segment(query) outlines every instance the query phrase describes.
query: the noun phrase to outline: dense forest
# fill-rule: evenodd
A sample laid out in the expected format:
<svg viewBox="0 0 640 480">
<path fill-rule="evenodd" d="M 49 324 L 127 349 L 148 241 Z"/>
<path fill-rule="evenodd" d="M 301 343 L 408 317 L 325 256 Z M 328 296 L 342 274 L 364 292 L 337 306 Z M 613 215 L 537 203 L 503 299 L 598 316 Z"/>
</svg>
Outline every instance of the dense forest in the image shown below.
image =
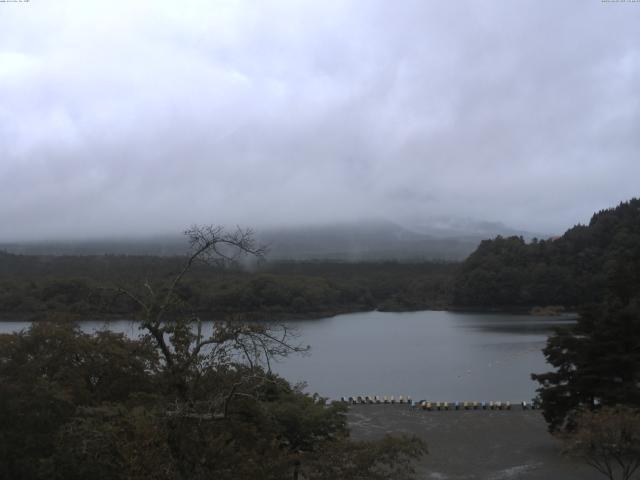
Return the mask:
<svg viewBox="0 0 640 480">
<path fill-rule="evenodd" d="M 610 290 L 615 289 L 618 294 L 628 299 L 640 286 L 640 199 L 632 199 L 613 208 L 594 213 L 588 225 L 577 225 L 558 238 L 525 242 L 522 237 L 497 238 L 483 241 L 474 253 L 462 263 L 453 285 L 453 304 L 461 306 L 488 307 L 521 307 L 553 305 L 560 305 L 571 308 L 604 300 Z"/>
<path fill-rule="evenodd" d="M 239 313 L 270 319 L 288 317 L 315 317 L 347 312 L 377 309 L 386 310 L 410 310 L 441 307 L 450 303 L 451 279 L 456 264 L 440 262 L 405 263 L 395 262 L 264 262 L 249 268 L 202 264 L 196 265 L 180 291 L 185 310 L 213 318 Z M 126 256 L 122 255 L 82 256 L 31 256 L 0 253 L 0 311 L 6 318 L 25 317 L 40 317 L 54 313 L 98 316 L 103 315 L 130 316 L 136 308 L 131 299 L 117 295 L 118 287 L 147 281 L 161 283 L 180 269 L 184 257 Z"/>
</svg>

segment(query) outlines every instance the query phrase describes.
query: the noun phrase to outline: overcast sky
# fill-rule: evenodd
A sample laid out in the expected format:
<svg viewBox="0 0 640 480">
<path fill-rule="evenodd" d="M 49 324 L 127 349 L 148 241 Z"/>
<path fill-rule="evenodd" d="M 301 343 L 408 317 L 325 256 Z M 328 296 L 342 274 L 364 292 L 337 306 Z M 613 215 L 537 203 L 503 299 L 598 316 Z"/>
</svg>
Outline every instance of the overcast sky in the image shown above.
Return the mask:
<svg viewBox="0 0 640 480">
<path fill-rule="evenodd" d="M 194 222 L 254 225 L 325 222 L 369 218 L 409 221 L 445 216 L 495 221 L 532 231 L 555 233 L 588 219 L 593 211 L 640 194 L 640 3 L 605 3 L 600 0 L 470 1 L 389 0 L 335 1 L 99 1 L 33 0 L 28 3 L 0 3 L 0 239 L 31 239 L 179 231 Z"/>
</svg>

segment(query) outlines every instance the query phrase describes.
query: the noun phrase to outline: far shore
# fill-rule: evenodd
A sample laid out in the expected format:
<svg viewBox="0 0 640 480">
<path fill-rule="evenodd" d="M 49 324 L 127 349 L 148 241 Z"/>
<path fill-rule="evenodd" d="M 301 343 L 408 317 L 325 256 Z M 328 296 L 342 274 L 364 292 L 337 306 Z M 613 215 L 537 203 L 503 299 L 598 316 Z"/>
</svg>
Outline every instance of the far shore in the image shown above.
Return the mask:
<svg viewBox="0 0 640 480">
<path fill-rule="evenodd" d="M 559 316 L 568 317 L 578 317 L 576 309 L 560 309 L 556 307 L 465 307 L 448 305 L 446 306 L 396 309 L 378 308 L 360 309 L 356 308 L 334 309 L 324 311 L 302 312 L 261 312 L 257 311 L 249 312 L 199 312 L 203 321 L 220 320 L 227 319 L 235 315 L 240 316 L 245 320 L 257 322 L 262 321 L 278 321 L 315 320 L 353 313 L 381 312 L 386 313 L 395 313 L 429 311 L 446 311 L 454 313 L 501 314 L 526 315 L 545 317 L 546 316 L 555 317 Z M 103 322 L 130 320 L 135 319 L 135 313 L 118 314 L 110 313 L 43 312 L 0 312 L 0 322 L 34 322 L 46 320 L 87 321 L 105 321 Z"/>
</svg>

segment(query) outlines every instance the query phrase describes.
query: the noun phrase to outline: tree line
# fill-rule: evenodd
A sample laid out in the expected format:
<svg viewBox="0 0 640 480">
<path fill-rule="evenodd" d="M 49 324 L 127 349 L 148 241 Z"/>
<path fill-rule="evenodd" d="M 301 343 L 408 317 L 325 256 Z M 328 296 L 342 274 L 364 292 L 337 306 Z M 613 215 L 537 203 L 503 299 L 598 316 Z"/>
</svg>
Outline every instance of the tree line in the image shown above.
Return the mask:
<svg viewBox="0 0 640 480">
<path fill-rule="evenodd" d="M 560 305 L 571 308 L 602 302 L 613 292 L 627 302 L 640 285 L 640 271 L 637 267 L 640 261 L 640 199 L 633 199 L 614 208 L 594 213 L 588 225 L 578 225 L 570 229 L 561 237 L 543 240 L 534 239 L 528 243 L 521 237 L 498 238 L 483 241 L 478 247 L 460 266 L 453 284 L 452 300 L 455 305 L 484 307 L 489 306 L 529 306 Z"/>
<path fill-rule="evenodd" d="M 349 312 L 374 310 L 412 310 L 441 307 L 450 303 L 451 282 L 455 264 L 436 262 L 405 263 L 395 262 L 263 262 L 249 269 L 236 265 L 194 265 L 190 276 L 181 285 L 178 293 L 191 311 L 210 318 L 221 318 L 230 314 L 253 314 L 268 319 L 317 317 Z M 80 317 L 108 315 L 130 318 L 137 308 L 130 298 L 113 295 L 113 286 L 149 282 L 164 282 L 180 269 L 182 259 L 178 257 L 130 256 L 29 256 L 0 253 L 0 313 L 7 317 L 42 317 L 55 313 L 73 314 Z"/>
</svg>

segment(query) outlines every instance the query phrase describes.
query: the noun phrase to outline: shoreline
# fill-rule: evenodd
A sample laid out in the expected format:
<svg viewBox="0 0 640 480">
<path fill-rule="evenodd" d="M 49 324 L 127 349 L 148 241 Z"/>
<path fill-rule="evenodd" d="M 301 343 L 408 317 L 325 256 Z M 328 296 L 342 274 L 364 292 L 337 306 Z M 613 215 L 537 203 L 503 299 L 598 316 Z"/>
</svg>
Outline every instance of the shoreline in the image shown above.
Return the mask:
<svg viewBox="0 0 640 480">
<path fill-rule="evenodd" d="M 357 440 L 367 440 L 380 438 L 387 434 L 396 435 L 415 435 L 426 442 L 429 453 L 416 462 L 417 478 L 440 480 L 506 480 L 510 479 L 533 480 L 561 479 L 566 480 L 597 480 L 603 478 L 600 474 L 578 460 L 563 456 L 561 444 L 547 432 L 547 426 L 539 410 L 475 410 L 425 411 L 405 405 L 349 405 L 347 418 L 352 437 Z"/>
<path fill-rule="evenodd" d="M 574 318 L 580 314 L 574 310 L 566 310 L 559 312 L 537 313 L 533 310 L 540 307 L 496 307 L 486 308 L 450 306 L 409 309 L 343 309 L 301 313 L 289 312 L 267 313 L 254 311 L 250 312 L 217 312 L 203 317 L 202 321 L 223 320 L 227 317 L 235 315 L 246 315 L 245 321 L 264 322 L 319 320 L 348 314 L 377 312 L 384 313 L 397 313 L 429 311 L 441 311 L 455 313 L 484 314 L 502 314 L 525 315 L 535 317 L 563 317 Z M 48 320 L 62 320 L 54 317 L 69 317 L 64 321 L 102 321 L 109 322 L 134 320 L 135 313 L 123 314 L 101 313 L 91 313 L 83 314 L 71 312 L 53 312 L 53 317 Z M 0 312 L 0 323 L 7 322 L 31 322 L 46 321 L 47 312 Z"/>
</svg>

